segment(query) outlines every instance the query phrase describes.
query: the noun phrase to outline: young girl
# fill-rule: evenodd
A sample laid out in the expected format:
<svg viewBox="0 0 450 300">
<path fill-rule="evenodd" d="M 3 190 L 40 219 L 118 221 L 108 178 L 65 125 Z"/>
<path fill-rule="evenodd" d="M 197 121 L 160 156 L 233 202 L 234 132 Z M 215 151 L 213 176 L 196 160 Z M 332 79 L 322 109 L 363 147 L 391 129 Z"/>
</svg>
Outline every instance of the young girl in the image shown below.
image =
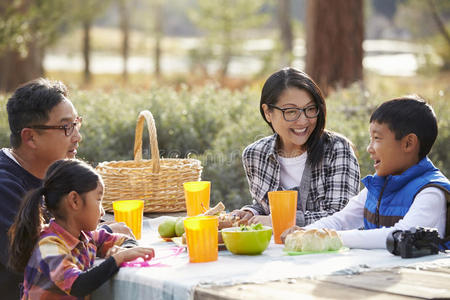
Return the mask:
<svg viewBox="0 0 450 300">
<path fill-rule="evenodd" d="M 10 265 L 13 270 L 24 273 L 24 287 L 22 299 L 72 299 L 81 298 L 89 294 L 105 282 L 117 272 L 121 263 L 141 257 L 145 259 L 151 259 L 154 255 L 153 248 L 135 247 L 136 242 L 123 235 L 117 234 L 110 234 L 104 229 L 96 230 L 100 217 L 104 215 L 104 211 L 102 207 L 103 185 L 101 178 L 89 165 L 78 160 L 58 160 L 50 166 L 43 181 L 43 186 L 27 194 L 10 232 Z M 54 217 L 49 224 L 43 224 L 43 215 L 42 200 L 47 209 Z M 100 264 L 92 269 L 96 256 L 107 258 Z M 124 248 L 128 245 L 133 248 Z"/>
</svg>

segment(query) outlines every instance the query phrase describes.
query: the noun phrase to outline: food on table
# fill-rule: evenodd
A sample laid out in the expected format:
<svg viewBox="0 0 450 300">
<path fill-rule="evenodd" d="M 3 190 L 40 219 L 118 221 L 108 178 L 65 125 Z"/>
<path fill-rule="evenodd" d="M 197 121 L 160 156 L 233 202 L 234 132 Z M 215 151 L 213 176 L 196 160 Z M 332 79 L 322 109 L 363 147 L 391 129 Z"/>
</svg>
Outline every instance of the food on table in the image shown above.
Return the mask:
<svg viewBox="0 0 450 300">
<path fill-rule="evenodd" d="M 242 226 L 238 227 L 226 228 L 222 230 L 222 234 L 226 248 L 234 254 L 255 255 L 261 254 L 268 246 L 270 242 L 272 234 L 272 228 L 268 226 L 264 226 L 260 224 L 255 224 L 250 226 Z"/>
<path fill-rule="evenodd" d="M 172 219 L 170 219 L 163 221 L 158 227 L 158 231 L 161 237 L 164 238 L 171 238 L 176 236 L 175 225 L 176 227 L 176 220 Z"/>
<path fill-rule="evenodd" d="M 218 215 L 225 210 L 225 207 L 223 203 L 221 202 L 220 201 L 217 205 L 212 208 L 208 209 L 207 211 L 199 215 L 207 216 L 211 216 Z"/>
<path fill-rule="evenodd" d="M 217 205 L 209 209 L 205 212 L 198 216 L 218 216 L 218 244 L 224 244 L 221 231 L 223 228 L 236 227 L 242 224 L 246 225 L 248 221 L 242 221 L 239 217 L 229 214 L 225 213 L 225 205 L 221 201 Z M 186 235 L 184 232 L 184 225 L 182 221 L 183 217 L 180 221 L 180 219 L 176 220 L 175 231 L 176 236 L 181 236 L 182 237 L 181 241 L 184 246 L 186 243 Z"/>
<path fill-rule="evenodd" d="M 224 212 L 225 208 L 224 204 L 220 201 L 217 205 L 212 208 L 211 208 L 201 215 L 208 216 L 218 216 L 219 225 L 218 228 L 220 230 L 224 228 L 234 227 L 238 226 L 242 224 L 246 225 L 247 221 L 240 220 L 239 216 L 234 216 L 230 214 Z"/>
<path fill-rule="evenodd" d="M 247 225 L 243 225 L 239 226 L 239 231 L 248 231 L 261 230 L 263 229 L 263 225 L 259 223 L 255 224 Z"/>
<path fill-rule="evenodd" d="M 184 218 L 178 218 L 176 221 L 175 228 L 175 232 L 177 237 L 181 237 L 185 232 L 184 223 Z"/>
<path fill-rule="evenodd" d="M 241 225 L 247 225 L 247 220 L 242 220 L 237 216 L 236 216 L 229 214 L 224 213 L 224 214 L 219 215 L 219 230 L 223 229 L 224 228 L 237 227 Z"/>
<path fill-rule="evenodd" d="M 300 229 L 286 236 L 285 243 L 284 251 L 296 251 L 300 252 L 311 251 L 327 251 L 338 250 L 343 246 L 342 241 L 336 232 L 336 231 L 328 229 L 311 229 L 307 230 L 303 229 Z"/>
</svg>

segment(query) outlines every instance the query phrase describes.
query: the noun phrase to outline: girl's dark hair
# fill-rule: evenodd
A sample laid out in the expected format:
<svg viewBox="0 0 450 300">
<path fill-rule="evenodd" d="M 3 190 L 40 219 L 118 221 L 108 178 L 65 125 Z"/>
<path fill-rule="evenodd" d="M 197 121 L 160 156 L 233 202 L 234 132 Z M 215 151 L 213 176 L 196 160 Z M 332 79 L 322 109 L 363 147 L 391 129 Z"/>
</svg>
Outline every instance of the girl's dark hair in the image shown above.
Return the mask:
<svg viewBox="0 0 450 300">
<path fill-rule="evenodd" d="M 91 166 L 79 160 L 73 159 L 66 159 L 54 162 L 47 171 L 41 187 L 31 191 L 25 196 L 15 221 L 9 231 L 10 245 L 9 252 L 9 266 L 14 270 L 18 272 L 23 272 L 31 256 L 33 249 L 38 241 L 44 220 L 43 218 L 46 208 L 54 217 L 64 220 L 65 216 L 61 214 L 60 205 L 61 200 L 72 191 L 76 191 L 80 195 L 95 189 L 101 180 L 100 177 Z"/>
<path fill-rule="evenodd" d="M 431 105 L 427 104 L 423 98 L 417 95 L 403 96 L 405 97 L 396 98 L 381 104 L 371 115 L 370 122 L 377 122 L 381 124 L 386 124 L 391 131 L 395 134 L 395 137 L 398 141 L 408 134 L 413 133 L 417 136 L 420 145 L 419 154 L 419 160 L 423 159 L 430 151 L 438 135 L 438 128 L 436 116 Z"/>
<path fill-rule="evenodd" d="M 266 119 L 262 105 L 264 104 L 268 105 L 269 109 L 273 111 L 272 105 L 276 105 L 282 93 L 289 88 L 297 88 L 305 91 L 309 93 L 318 107 L 319 109 L 316 126 L 306 143 L 306 147 L 308 154 L 308 159 L 312 166 L 316 166 L 321 162 L 323 155 L 325 141 L 329 139 L 329 134 L 325 132 L 326 114 L 326 105 L 324 97 L 318 85 L 304 72 L 293 68 L 285 68 L 271 75 L 266 81 L 262 89 L 260 104 L 260 111 L 263 118 L 274 131 L 274 130 L 270 122 Z"/>
</svg>

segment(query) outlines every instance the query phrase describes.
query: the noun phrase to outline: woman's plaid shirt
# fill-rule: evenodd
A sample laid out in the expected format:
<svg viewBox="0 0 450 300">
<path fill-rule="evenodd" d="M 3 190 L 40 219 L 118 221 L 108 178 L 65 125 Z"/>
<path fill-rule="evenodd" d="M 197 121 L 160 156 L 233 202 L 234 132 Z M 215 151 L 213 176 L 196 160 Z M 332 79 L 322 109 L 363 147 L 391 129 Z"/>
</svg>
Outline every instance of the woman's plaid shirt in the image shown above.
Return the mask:
<svg viewBox="0 0 450 300">
<path fill-rule="evenodd" d="M 297 225 L 304 226 L 322 218 L 330 215 L 344 208 L 350 198 L 358 194 L 360 176 L 359 165 L 349 141 L 345 138 L 334 133 L 330 133 L 330 139 L 324 144 L 324 155 L 321 163 L 316 168 L 311 168 L 309 189 L 306 199 L 306 205 L 298 202 Z M 254 214 L 265 215 L 270 215 L 267 195 L 269 191 L 281 190 L 280 175 L 280 165 L 277 158 L 276 149 L 277 134 L 263 138 L 248 146 L 244 150 L 242 159 L 249 185 L 250 192 L 253 199 L 253 205 L 244 206 L 243 210 L 251 210 Z M 305 188 L 299 189 L 299 199 L 305 199 Z M 303 212 L 301 206 L 305 208 Z"/>
</svg>

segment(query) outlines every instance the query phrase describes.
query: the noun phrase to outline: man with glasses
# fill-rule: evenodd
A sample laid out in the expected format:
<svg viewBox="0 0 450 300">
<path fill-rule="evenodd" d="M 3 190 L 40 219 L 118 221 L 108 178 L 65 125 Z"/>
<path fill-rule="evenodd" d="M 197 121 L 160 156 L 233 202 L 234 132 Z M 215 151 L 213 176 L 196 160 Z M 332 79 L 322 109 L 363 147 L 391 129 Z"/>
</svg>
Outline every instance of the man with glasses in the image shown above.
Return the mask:
<svg viewBox="0 0 450 300">
<path fill-rule="evenodd" d="M 10 129 L 10 149 L 4 148 L 0 150 L 0 294 L 2 299 L 19 299 L 20 285 L 23 280 L 23 274 L 15 274 L 7 269 L 8 253 L 8 239 L 7 232 L 17 214 L 23 197 L 29 190 L 40 187 L 43 178 L 48 167 L 57 160 L 76 157 L 77 149 L 82 138 L 80 131 L 82 120 L 71 102 L 67 97 L 67 89 L 64 84 L 58 81 L 51 81 L 41 78 L 25 84 L 16 90 L 7 103 L 7 110 Z M 117 232 L 131 234 L 129 228 L 122 224 L 113 224 L 112 228 Z"/>
</svg>

